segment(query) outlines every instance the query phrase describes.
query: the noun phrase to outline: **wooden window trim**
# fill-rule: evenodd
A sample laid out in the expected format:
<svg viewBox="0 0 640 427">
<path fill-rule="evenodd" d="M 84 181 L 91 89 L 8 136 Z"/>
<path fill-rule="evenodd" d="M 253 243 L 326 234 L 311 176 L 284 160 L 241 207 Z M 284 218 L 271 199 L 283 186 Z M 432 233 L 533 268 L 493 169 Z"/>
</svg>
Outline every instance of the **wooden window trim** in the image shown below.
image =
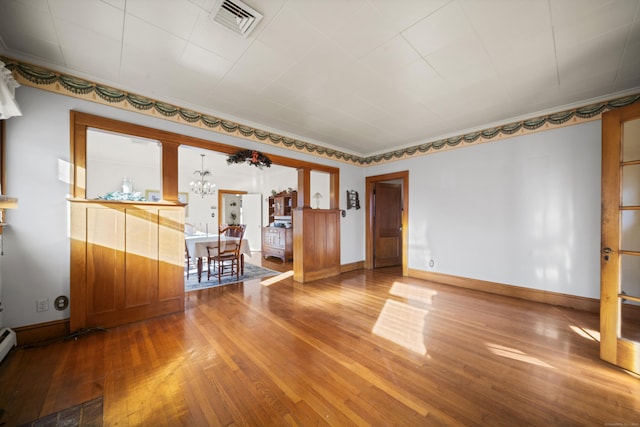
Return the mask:
<svg viewBox="0 0 640 427">
<path fill-rule="evenodd" d="M 162 144 L 163 152 L 162 166 L 163 198 L 168 201 L 178 202 L 178 165 L 177 158 L 178 146 L 183 145 L 205 149 L 228 155 L 236 153 L 240 148 L 218 142 L 184 135 L 80 112 L 71 110 L 70 114 L 71 124 L 71 151 L 70 156 L 73 169 L 71 188 L 71 197 L 83 199 L 86 197 L 86 132 L 88 128 L 92 128 L 129 135 L 158 140 Z M 329 173 L 332 178 L 331 206 L 337 208 L 339 204 L 339 192 L 337 188 L 332 188 L 339 184 L 339 168 L 314 163 L 267 153 L 273 164 L 300 169 L 314 170 Z"/>
</svg>

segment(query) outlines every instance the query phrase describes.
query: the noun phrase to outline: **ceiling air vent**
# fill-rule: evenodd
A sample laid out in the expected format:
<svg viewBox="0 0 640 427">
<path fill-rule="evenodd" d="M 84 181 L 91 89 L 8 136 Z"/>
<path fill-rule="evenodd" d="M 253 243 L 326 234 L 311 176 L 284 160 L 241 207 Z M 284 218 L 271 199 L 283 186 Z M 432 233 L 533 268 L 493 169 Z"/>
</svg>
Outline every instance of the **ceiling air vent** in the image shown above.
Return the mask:
<svg viewBox="0 0 640 427">
<path fill-rule="evenodd" d="M 250 34 L 260 21 L 263 16 L 258 12 L 246 4 L 238 0 L 223 0 L 218 9 L 213 11 L 211 15 L 213 20 L 231 30 L 246 37 Z"/>
</svg>

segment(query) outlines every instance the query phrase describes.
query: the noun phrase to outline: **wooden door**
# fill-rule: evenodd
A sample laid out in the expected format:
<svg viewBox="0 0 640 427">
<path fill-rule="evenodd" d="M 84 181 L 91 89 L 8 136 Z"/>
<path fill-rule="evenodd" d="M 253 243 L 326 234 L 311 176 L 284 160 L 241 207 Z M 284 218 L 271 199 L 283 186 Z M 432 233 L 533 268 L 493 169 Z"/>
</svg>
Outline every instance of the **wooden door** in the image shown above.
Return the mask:
<svg viewBox="0 0 640 427">
<path fill-rule="evenodd" d="M 602 236 L 601 259 L 601 333 L 600 356 L 604 360 L 636 373 L 640 373 L 640 103 L 605 113 L 602 120 Z"/>
<path fill-rule="evenodd" d="M 374 191 L 374 268 L 402 265 L 402 190 L 400 184 L 382 183 L 376 183 Z"/>
</svg>

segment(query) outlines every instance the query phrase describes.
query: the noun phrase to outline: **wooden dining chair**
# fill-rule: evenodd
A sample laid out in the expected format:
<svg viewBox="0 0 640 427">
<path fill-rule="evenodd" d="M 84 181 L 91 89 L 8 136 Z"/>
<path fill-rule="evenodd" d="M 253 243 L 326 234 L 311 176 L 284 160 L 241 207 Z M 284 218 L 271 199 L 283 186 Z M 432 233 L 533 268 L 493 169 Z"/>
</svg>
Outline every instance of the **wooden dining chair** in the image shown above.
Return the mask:
<svg viewBox="0 0 640 427">
<path fill-rule="evenodd" d="M 189 279 L 189 274 L 191 262 L 191 257 L 189 253 L 186 241 L 185 242 L 185 260 L 187 276 L 187 279 Z"/>
<path fill-rule="evenodd" d="M 246 228 L 246 224 L 238 224 L 240 225 L 235 225 L 234 228 L 230 228 L 227 234 L 231 237 L 239 238 L 245 234 Z"/>
<path fill-rule="evenodd" d="M 229 236 L 241 239 L 239 241 L 241 242 L 244 237 L 246 229 L 246 224 L 238 224 L 240 225 L 236 225 L 241 228 L 241 233 L 239 228 L 237 228 L 229 230 Z M 244 252 L 243 254 L 241 250 L 239 255 L 240 261 L 240 274 L 243 275 L 244 273 Z"/>
<path fill-rule="evenodd" d="M 246 225 L 232 225 L 228 226 L 221 226 L 218 233 L 218 243 L 217 247 L 207 247 L 208 257 L 208 281 L 212 274 L 211 270 L 212 264 L 217 270 L 218 282 L 220 282 L 222 277 L 228 275 L 235 275 L 239 280 L 242 261 L 241 247 Z"/>
</svg>

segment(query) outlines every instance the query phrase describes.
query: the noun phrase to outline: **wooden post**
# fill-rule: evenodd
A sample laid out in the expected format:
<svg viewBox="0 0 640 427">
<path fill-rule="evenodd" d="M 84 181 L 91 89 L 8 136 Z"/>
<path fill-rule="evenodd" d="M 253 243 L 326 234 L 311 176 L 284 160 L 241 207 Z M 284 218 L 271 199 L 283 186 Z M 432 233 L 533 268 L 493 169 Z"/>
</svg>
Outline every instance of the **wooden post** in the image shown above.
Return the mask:
<svg viewBox="0 0 640 427">
<path fill-rule="evenodd" d="M 174 202 L 179 202 L 178 189 L 178 144 L 163 142 L 162 145 L 162 196 L 163 200 Z"/>
<path fill-rule="evenodd" d="M 298 174 L 297 207 L 298 208 L 304 208 L 311 207 L 310 183 L 311 179 L 311 168 L 297 168 Z"/>
</svg>

